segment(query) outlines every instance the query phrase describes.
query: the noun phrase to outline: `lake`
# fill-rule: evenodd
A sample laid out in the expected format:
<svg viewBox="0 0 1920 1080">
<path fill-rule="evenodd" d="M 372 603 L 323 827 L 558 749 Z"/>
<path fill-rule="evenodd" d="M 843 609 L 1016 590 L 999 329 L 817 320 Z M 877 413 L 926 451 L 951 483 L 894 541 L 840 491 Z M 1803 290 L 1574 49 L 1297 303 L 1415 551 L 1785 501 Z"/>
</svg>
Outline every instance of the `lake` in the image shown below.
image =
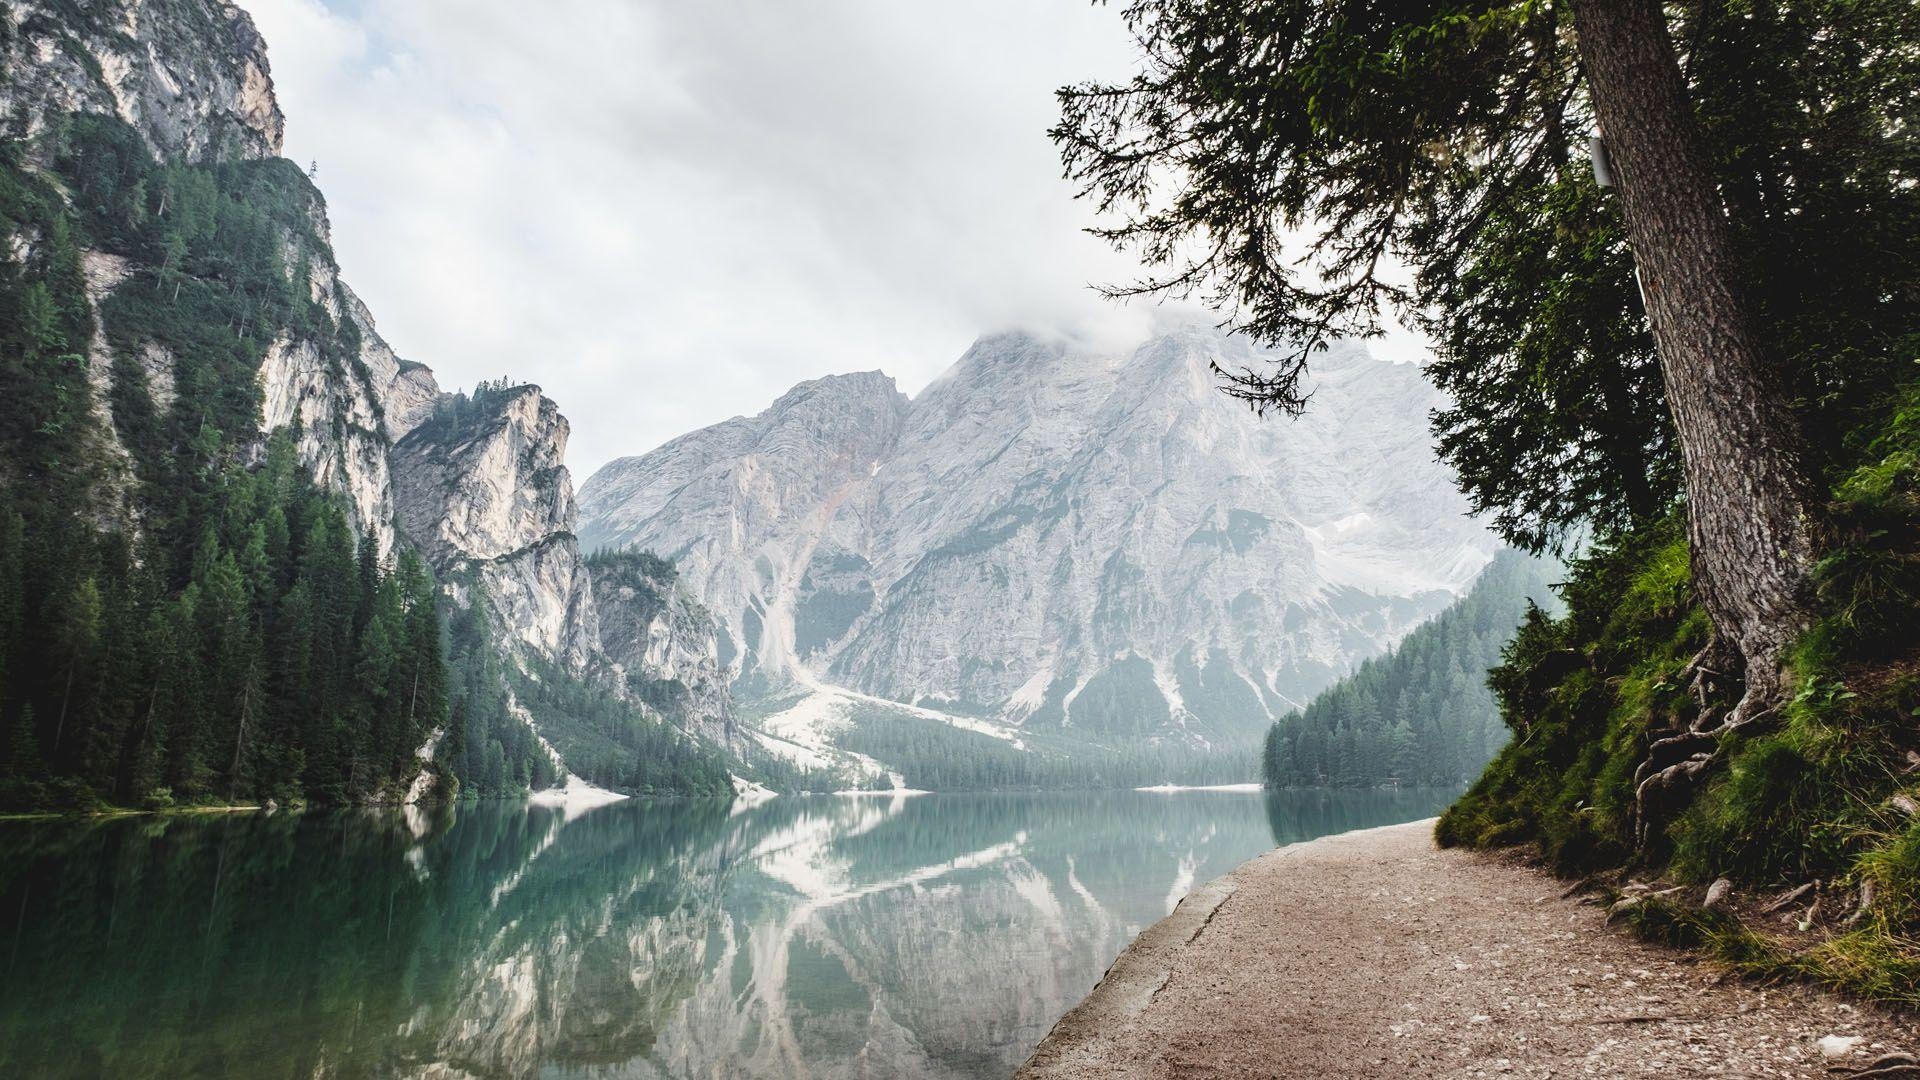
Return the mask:
<svg viewBox="0 0 1920 1080">
<path fill-rule="evenodd" d="M 151 817 L 0 824 L 0 1075 L 11 1077 L 680 1077 L 1006 1077 L 1062 1014 L 1088 992 L 1120 950 L 1190 889 L 1277 845 L 1436 814 L 1451 793 L 1412 791 L 1278 793 L 1190 791 L 777 798 L 749 809 L 709 800 L 618 803 L 578 813 L 506 802 L 420 810 Z"/>
</svg>

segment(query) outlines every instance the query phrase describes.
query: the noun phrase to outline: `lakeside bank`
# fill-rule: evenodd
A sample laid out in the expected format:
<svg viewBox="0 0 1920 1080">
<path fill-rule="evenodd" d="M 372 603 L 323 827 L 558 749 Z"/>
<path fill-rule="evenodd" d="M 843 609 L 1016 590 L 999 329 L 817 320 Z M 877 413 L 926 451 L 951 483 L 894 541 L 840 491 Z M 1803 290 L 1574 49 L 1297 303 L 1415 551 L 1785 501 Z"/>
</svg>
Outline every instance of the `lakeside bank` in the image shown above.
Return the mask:
<svg viewBox="0 0 1920 1080">
<path fill-rule="evenodd" d="M 1190 893 L 1170 916 L 1138 935 L 1085 1000 L 1061 1018 L 1018 1074 L 1030 1078 L 1221 1076 L 1298 1077 L 1728 1075 L 1844 1076 L 1892 1053 L 1920 1051 L 1920 1031 L 1891 1012 L 1806 985 L 1763 985 L 1729 976 L 1694 955 L 1647 944 L 1608 924 L 1602 909 L 1565 896 L 1566 884 L 1508 857 L 1436 848 L 1430 820 L 1330 836 L 1266 853 Z"/>
</svg>

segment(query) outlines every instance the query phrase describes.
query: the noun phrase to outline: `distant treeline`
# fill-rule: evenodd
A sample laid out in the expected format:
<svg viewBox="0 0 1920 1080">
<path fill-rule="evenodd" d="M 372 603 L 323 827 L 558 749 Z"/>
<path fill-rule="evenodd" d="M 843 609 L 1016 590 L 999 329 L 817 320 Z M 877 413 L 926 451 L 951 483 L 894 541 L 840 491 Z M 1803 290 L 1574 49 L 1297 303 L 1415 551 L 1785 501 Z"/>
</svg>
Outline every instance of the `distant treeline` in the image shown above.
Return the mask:
<svg viewBox="0 0 1920 1080">
<path fill-rule="evenodd" d="M 1005 740 L 957 728 L 933 719 L 889 713 L 883 716 L 862 716 L 836 741 L 844 748 L 873 757 L 899 771 L 909 787 L 941 791 L 1111 789 L 1171 783 L 1185 785 L 1248 783 L 1257 780 L 1258 748 L 1254 743 L 1200 747 L 1169 743 L 1147 743 L 1125 748 L 1106 748 L 1030 735 L 1022 749 Z"/>
<path fill-rule="evenodd" d="M 1495 558 L 1465 597 L 1428 623 L 1417 628 L 1389 654 L 1365 662 L 1358 671 L 1317 696 L 1305 710 L 1284 716 L 1269 729 L 1261 754 L 1262 776 L 1269 787 L 1358 786 L 1460 787 L 1472 780 L 1505 743 L 1509 734 L 1486 678 L 1532 603 L 1554 604 L 1549 584 L 1555 564 L 1508 551 Z"/>
</svg>

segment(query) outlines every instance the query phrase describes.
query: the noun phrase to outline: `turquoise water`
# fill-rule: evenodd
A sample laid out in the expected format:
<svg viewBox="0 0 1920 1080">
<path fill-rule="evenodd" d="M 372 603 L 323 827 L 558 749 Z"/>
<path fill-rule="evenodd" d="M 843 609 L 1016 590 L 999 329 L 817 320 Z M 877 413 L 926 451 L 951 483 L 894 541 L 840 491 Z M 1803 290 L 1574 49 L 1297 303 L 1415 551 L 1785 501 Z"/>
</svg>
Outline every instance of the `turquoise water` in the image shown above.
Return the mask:
<svg viewBox="0 0 1920 1080">
<path fill-rule="evenodd" d="M 1108 793 L 780 798 L 747 810 L 707 801 L 617 803 L 578 814 L 502 802 L 423 812 L 379 811 L 0 824 L 0 1077 L 351 1077 L 1006 1076 L 1128 943 L 1189 890 L 1278 843 L 1429 816 L 1447 801 L 1443 792 Z"/>
</svg>

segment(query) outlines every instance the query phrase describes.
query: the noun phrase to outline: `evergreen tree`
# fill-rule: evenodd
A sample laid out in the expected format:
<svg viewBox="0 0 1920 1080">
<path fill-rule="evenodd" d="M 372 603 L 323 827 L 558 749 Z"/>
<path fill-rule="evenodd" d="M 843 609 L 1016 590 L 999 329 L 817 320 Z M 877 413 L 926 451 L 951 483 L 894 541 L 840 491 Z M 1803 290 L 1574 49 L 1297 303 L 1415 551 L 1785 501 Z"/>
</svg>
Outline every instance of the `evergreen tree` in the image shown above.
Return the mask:
<svg viewBox="0 0 1920 1080">
<path fill-rule="evenodd" d="M 55 116 L 31 142 L 0 143 L 0 231 L 16 241 L 0 247 L 0 734 L 0 809 L 276 800 L 336 803 L 397 797 L 421 768 L 414 755 L 432 733 L 447 728 L 439 771 L 471 792 L 510 796 L 554 781 L 557 769 L 513 708 L 483 602 L 456 609 L 405 542 L 390 552 L 301 461 L 298 426 L 264 437 L 260 370 L 271 342 L 311 351 L 339 378 L 366 376 L 356 323 L 335 315 L 348 300 L 332 282 L 322 203 L 308 178 L 282 159 L 161 163 L 131 126 L 110 115 Z M 597 700 L 569 673 L 546 707 L 565 708 L 578 693 L 613 746 L 579 748 L 596 771 L 645 791 L 723 791 L 720 760 L 654 720 Z M 90 295 L 82 250 L 122 259 L 129 273 L 103 295 Z M 454 421 L 487 415 L 514 387 L 500 379 L 451 404 Z M 146 367 L 156 349 L 171 359 L 174 394 L 157 396 Z M 110 386 L 105 411 L 94 408 L 94 384 Z"/>
<path fill-rule="evenodd" d="M 1907 358 L 1920 317 L 1914 260 L 1887 256 L 1920 240 L 1911 176 L 1920 165 L 1913 129 L 1920 31 L 1905 0 L 1794 0 L 1726 15 L 1720 5 L 1639 1 L 1318 4 L 1309 0 L 1134 0 L 1125 11 L 1146 63 L 1130 82 L 1063 89 L 1058 141 L 1069 173 L 1114 221 L 1099 234 L 1142 253 L 1157 274 L 1129 291 L 1203 291 L 1247 333 L 1289 349 L 1277 370 L 1228 373 L 1230 390 L 1262 409 L 1299 410 L 1309 355 L 1333 335 L 1374 333 L 1387 309 L 1429 324 L 1443 348 L 1437 374 L 1460 404 L 1438 415 L 1445 450 L 1515 542 L 1537 547 L 1570 530 L 1646 525 L 1672 503 L 1672 478 L 1683 477 L 1697 595 L 1719 634 L 1707 667 L 1745 672 L 1747 696 L 1726 722 L 1739 727 L 1777 697 L 1782 648 L 1807 625 L 1820 512 L 1816 471 L 1847 425 L 1833 422 L 1885 390 Z M 1596 124 L 1604 136 L 1612 191 L 1594 186 L 1586 137 Z M 1397 258 L 1414 269 L 1410 286 L 1389 270 Z M 1824 273 L 1779 273 L 1807 258 Z"/>
<path fill-rule="evenodd" d="M 1283 716 L 1271 726 L 1261 750 L 1262 775 L 1268 787 L 1401 785 L 1446 787 L 1464 785 L 1493 757 L 1504 740 L 1497 702 L 1484 674 L 1500 660 L 1501 650 L 1536 600 L 1553 604 L 1548 578 L 1554 563 L 1504 551 L 1482 574 L 1468 594 L 1433 620 L 1415 629 L 1387 655 L 1364 662 L 1360 669 L 1320 694 L 1303 710 Z"/>
<path fill-rule="evenodd" d="M 94 674 L 92 668 L 99 641 L 103 613 L 101 595 L 97 585 L 90 576 L 75 584 L 60 606 L 54 628 L 54 660 L 64 674 L 51 751 L 56 761 L 60 760 L 69 715 L 79 713 L 76 720 L 87 721 L 84 702 L 77 711 L 73 706 L 77 697 L 84 697 Z"/>
</svg>

